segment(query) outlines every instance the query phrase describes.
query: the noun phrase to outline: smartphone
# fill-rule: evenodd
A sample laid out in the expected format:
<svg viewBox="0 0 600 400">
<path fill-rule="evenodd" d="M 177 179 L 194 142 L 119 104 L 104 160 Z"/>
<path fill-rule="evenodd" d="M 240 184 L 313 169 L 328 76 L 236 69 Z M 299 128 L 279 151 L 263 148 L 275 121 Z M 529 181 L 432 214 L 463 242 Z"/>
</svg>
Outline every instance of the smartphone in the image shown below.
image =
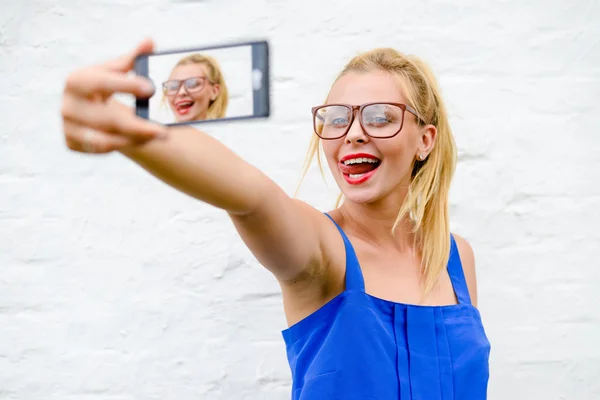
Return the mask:
<svg viewBox="0 0 600 400">
<path fill-rule="evenodd" d="M 166 125 L 177 125 L 225 120 L 239 120 L 268 117 L 270 113 L 269 66 L 269 46 L 266 40 L 167 50 L 137 56 L 133 72 L 152 81 L 156 89 L 154 95 L 149 98 L 136 98 L 136 115 Z"/>
</svg>

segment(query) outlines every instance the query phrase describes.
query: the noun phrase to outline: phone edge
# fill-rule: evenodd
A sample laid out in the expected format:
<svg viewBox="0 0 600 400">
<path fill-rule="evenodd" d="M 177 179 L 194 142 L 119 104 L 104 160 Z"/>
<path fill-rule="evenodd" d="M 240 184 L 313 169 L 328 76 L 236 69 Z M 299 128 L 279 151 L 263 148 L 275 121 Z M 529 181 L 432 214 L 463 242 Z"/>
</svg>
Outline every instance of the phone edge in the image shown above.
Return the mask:
<svg viewBox="0 0 600 400">
<path fill-rule="evenodd" d="M 252 70 L 259 70 L 261 73 L 261 77 L 260 88 L 257 90 L 253 90 L 253 116 L 261 118 L 268 117 L 270 114 L 270 71 L 269 66 L 270 62 L 269 45 L 267 41 L 252 44 Z"/>
<path fill-rule="evenodd" d="M 134 73 L 145 78 L 149 78 L 148 65 L 148 58 L 149 54 L 143 54 L 136 57 L 134 61 Z M 149 120 L 149 98 L 140 98 L 136 96 L 135 100 L 136 106 L 136 116 Z"/>
</svg>

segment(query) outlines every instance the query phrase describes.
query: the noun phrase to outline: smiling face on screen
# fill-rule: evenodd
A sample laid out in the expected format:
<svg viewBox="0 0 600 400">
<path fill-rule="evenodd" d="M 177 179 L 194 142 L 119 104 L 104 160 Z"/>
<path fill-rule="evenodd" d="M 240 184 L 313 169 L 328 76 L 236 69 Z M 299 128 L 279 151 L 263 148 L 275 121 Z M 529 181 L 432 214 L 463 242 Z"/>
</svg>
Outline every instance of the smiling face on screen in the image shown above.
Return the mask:
<svg viewBox="0 0 600 400">
<path fill-rule="evenodd" d="M 167 81 L 163 83 L 163 91 L 167 99 L 169 106 L 175 117 L 177 122 L 182 122 L 207 119 L 209 105 L 219 96 L 220 86 L 212 82 L 209 77 L 207 66 L 201 63 L 190 63 L 188 64 L 179 65 L 174 68 Z"/>
</svg>

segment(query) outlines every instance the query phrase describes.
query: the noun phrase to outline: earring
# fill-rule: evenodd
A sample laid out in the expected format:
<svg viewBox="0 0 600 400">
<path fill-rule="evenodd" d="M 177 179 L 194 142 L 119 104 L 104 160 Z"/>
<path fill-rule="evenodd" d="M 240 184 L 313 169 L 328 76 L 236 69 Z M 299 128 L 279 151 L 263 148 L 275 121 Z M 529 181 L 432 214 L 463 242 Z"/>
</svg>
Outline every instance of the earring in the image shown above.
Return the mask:
<svg viewBox="0 0 600 400">
<path fill-rule="evenodd" d="M 418 157 L 422 160 L 426 159 L 425 158 L 425 155 L 423 154 L 422 154 Z"/>
</svg>

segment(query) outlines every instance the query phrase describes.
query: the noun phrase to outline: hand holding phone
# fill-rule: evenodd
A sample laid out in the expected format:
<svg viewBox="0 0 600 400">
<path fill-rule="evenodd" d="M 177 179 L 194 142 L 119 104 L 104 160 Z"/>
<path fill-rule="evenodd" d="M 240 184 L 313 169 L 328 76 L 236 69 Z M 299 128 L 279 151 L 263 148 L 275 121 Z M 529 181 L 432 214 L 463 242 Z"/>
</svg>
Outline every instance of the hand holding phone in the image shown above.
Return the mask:
<svg viewBox="0 0 600 400">
<path fill-rule="evenodd" d="M 151 83 L 146 78 L 127 75 L 131 70 L 138 55 L 153 52 L 153 42 L 145 39 L 128 54 L 113 60 L 79 69 L 71 73 L 66 80 L 63 93 L 61 113 L 66 144 L 71 150 L 87 153 L 105 153 L 140 144 L 167 134 L 166 126 L 137 117 L 131 108 L 115 100 L 112 95 L 116 93 L 127 93 L 139 98 L 151 96 L 155 91 Z"/>
<path fill-rule="evenodd" d="M 178 125 L 195 122 L 243 119 L 268 117 L 270 112 L 269 101 L 269 67 L 267 42 L 251 42 L 182 50 L 173 50 L 154 53 L 154 43 L 147 38 L 128 54 L 107 62 L 78 69 L 69 75 L 64 86 L 61 113 L 66 144 L 71 150 L 87 153 L 106 153 L 141 144 L 153 139 L 164 137 L 169 133 L 165 125 Z M 135 112 L 111 97 L 116 93 L 132 94 L 137 99 Z M 211 65 L 217 73 L 211 76 Z M 128 73 L 133 70 L 137 73 L 133 77 Z"/>
<path fill-rule="evenodd" d="M 269 81 L 268 42 L 262 41 L 248 42 L 172 50 L 140 55 L 136 58 L 134 69 L 136 74 L 152 81 L 157 89 L 156 93 L 150 98 L 138 98 L 136 102 L 136 115 L 166 125 L 176 125 L 221 120 L 231 120 L 269 117 Z"/>
</svg>

